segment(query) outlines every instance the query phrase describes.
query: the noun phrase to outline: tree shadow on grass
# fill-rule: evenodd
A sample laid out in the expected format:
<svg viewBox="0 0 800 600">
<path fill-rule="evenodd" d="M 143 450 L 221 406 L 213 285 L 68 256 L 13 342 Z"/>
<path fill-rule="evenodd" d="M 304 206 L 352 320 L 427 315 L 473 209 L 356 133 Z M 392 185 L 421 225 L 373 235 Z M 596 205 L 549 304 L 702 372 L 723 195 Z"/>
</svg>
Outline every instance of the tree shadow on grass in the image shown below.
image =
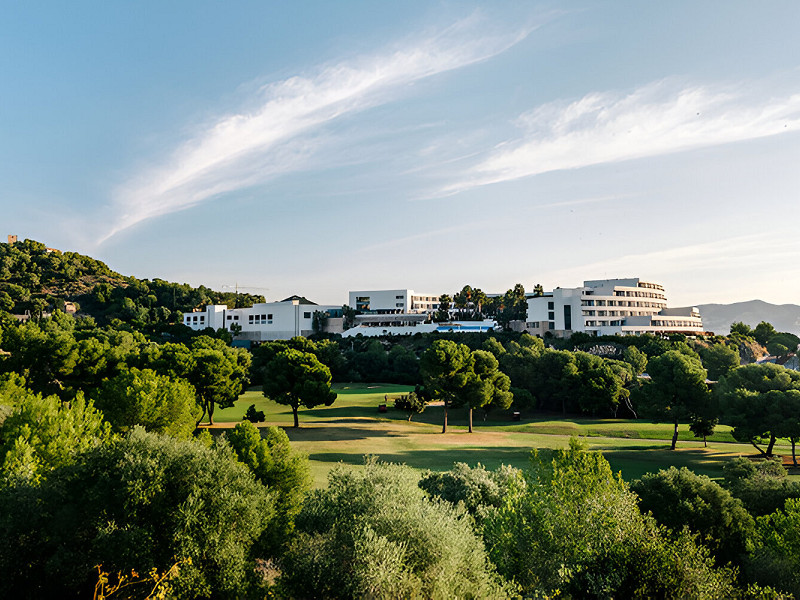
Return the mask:
<svg viewBox="0 0 800 600">
<path fill-rule="evenodd" d="M 405 464 L 417 469 L 429 469 L 435 471 L 444 471 L 452 469 L 455 463 L 462 462 L 474 467 L 479 463 L 490 469 L 495 469 L 504 464 L 524 469 L 530 465 L 531 448 L 510 446 L 506 447 L 477 448 L 423 449 L 385 453 L 375 453 L 379 460 L 392 463 Z M 329 463 L 341 462 L 348 465 L 363 465 L 363 454 L 353 453 L 319 452 L 321 453 L 310 453 L 309 458 L 314 461 Z"/>
<path fill-rule="evenodd" d="M 637 479 L 647 473 L 654 472 L 673 466 L 677 468 L 685 467 L 699 474 L 706 475 L 712 478 L 721 478 L 723 468 L 736 453 L 736 449 L 714 448 L 681 448 L 679 443 L 675 451 L 671 450 L 669 442 L 659 446 L 627 446 L 623 448 L 615 447 L 604 448 L 600 446 L 595 448 L 602 451 L 614 470 L 622 470 L 623 477 L 627 480 Z"/>
<path fill-rule="evenodd" d="M 301 427 L 297 428 L 291 427 L 283 427 L 291 442 L 321 442 L 352 441 L 374 438 L 396 436 L 396 432 L 388 430 L 376 428 L 358 427 L 314 427 L 308 426 L 304 427 L 301 421 Z"/>
</svg>

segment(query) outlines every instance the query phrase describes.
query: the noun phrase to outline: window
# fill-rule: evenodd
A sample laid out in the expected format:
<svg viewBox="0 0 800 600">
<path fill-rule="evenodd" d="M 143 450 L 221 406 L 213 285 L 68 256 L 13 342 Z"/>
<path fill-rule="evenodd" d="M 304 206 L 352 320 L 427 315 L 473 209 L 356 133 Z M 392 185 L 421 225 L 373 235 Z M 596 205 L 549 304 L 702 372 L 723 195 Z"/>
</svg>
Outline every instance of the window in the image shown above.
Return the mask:
<svg viewBox="0 0 800 600">
<path fill-rule="evenodd" d="M 564 328 L 567 330 L 572 330 L 571 321 L 571 305 L 564 305 L 564 318 L 565 324 Z"/>
<path fill-rule="evenodd" d="M 307 318 L 311 318 L 311 312 L 304 312 L 304 318 L 309 319 Z"/>
<path fill-rule="evenodd" d="M 249 315 L 249 319 L 248 319 L 250 324 L 252 324 L 254 319 L 254 316 L 253 315 Z"/>
<path fill-rule="evenodd" d="M 396 307 L 401 308 L 405 307 L 404 306 L 404 303 L 396 303 Z"/>
<path fill-rule="evenodd" d="M 270 322 L 273 318 L 273 315 L 272 314 L 268 314 L 267 317 L 267 318 Z"/>
<path fill-rule="evenodd" d="M 397 294 L 396 299 L 400 299 L 400 300 L 404 299 L 404 296 L 402 295 L 398 295 Z"/>
<path fill-rule="evenodd" d="M 548 310 L 554 310 L 554 302 L 548 302 Z"/>
<path fill-rule="evenodd" d="M 556 314 L 552 311 L 550 312 L 548 312 L 548 319 L 549 321 L 553 321 L 554 319 L 554 314 Z"/>
<path fill-rule="evenodd" d="M 235 321 L 238 321 L 239 319 L 239 315 L 235 315 L 234 318 Z"/>
<path fill-rule="evenodd" d="M 232 315 L 227 315 L 227 320 L 231 320 L 232 319 Z"/>
</svg>

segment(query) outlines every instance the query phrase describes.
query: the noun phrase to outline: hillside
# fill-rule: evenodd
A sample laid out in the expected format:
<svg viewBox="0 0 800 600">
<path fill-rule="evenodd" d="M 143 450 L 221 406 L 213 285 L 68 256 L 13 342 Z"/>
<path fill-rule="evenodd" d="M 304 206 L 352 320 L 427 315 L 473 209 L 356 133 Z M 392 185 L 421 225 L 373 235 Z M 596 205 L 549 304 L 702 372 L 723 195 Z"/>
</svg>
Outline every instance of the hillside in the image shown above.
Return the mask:
<svg viewBox="0 0 800 600">
<path fill-rule="evenodd" d="M 763 321 L 771 323 L 777 331 L 784 331 L 800 335 L 800 306 L 793 304 L 774 305 L 760 300 L 725 304 L 708 304 L 698 305 L 706 330 L 711 331 L 717 334 L 726 335 L 730 332 L 730 325 L 734 322 L 740 321 L 752 327 Z"/>
<path fill-rule="evenodd" d="M 188 285 L 169 282 L 160 279 L 142 280 L 115 272 L 102 262 L 78 253 L 47 248 L 44 244 L 33 240 L 26 240 L 13 243 L 0 243 L 0 310 L 15 314 L 37 314 L 59 308 L 67 301 L 77 303 L 82 313 L 93 317 L 102 324 L 117 319 L 145 328 L 179 323 L 181 313 L 206 304 L 227 304 L 231 306 L 250 306 L 255 302 L 264 302 L 263 296 L 218 292 L 202 286 L 196 288 Z"/>
</svg>

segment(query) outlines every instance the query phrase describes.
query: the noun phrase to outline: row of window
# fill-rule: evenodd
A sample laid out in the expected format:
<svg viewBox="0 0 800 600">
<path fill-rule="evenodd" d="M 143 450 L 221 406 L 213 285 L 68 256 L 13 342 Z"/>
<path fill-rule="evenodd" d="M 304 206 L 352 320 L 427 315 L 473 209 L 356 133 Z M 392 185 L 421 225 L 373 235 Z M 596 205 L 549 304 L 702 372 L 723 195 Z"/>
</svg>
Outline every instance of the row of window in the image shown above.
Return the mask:
<svg viewBox="0 0 800 600">
<path fill-rule="evenodd" d="M 652 315 L 652 312 L 642 311 L 624 311 L 610 310 L 612 311 L 600 310 L 597 311 L 593 310 L 583 310 L 582 312 L 584 316 L 647 316 Z"/>
<path fill-rule="evenodd" d="M 648 292 L 619 291 L 615 291 L 614 294 L 615 296 L 638 297 L 645 297 L 650 298 L 665 299 L 665 295 L 663 294 Z"/>
<path fill-rule="evenodd" d="M 665 302 L 632 301 L 613 300 L 581 300 L 581 306 L 634 306 L 638 307 L 661 308 L 665 306 Z"/>
<path fill-rule="evenodd" d="M 699 328 L 702 326 L 698 323 L 693 321 L 671 320 L 667 321 L 666 320 L 662 321 L 654 321 L 651 323 L 655 326 L 666 327 L 682 327 Z"/>
<path fill-rule="evenodd" d="M 197 323 L 198 321 L 198 315 L 190 316 L 186 315 L 188 316 L 185 316 L 185 323 L 193 323 L 191 322 Z M 205 315 L 199 315 L 199 322 L 202 322 L 201 323 L 205 321 Z"/>
<path fill-rule="evenodd" d="M 249 324 L 260 324 L 264 323 L 267 324 L 271 324 L 273 319 L 273 314 L 260 314 L 258 315 L 249 315 Z"/>
</svg>

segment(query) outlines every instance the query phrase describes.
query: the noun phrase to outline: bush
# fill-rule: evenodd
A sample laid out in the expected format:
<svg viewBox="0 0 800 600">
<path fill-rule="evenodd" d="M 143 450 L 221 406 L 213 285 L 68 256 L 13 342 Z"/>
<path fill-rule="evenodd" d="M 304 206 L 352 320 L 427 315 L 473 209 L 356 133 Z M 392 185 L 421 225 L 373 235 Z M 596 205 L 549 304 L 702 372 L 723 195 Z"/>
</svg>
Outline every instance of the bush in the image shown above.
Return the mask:
<svg viewBox="0 0 800 600">
<path fill-rule="evenodd" d="M 311 487 L 310 466 L 306 455 L 292 451 L 288 437 L 284 430 L 273 426 L 266 429 L 262 439 L 262 432 L 249 422 L 245 422 L 238 425 L 227 434 L 227 438 L 238 459 L 247 466 L 259 481 L 275 493 L 276 517 L 270 528 L 265 534 L 265 541 L 270 552 L 276 554 L 289 537 L 294 525 L 294 520 L 301 507 L 305 495 Z"/>
<path fill-rule="evenodd" d="M 721 565 L 731 561 L 737 563 L 752 547 L 752 539 L 755 533 L 755 522 L 739 500 L 735 498 L 726 490 L 706 476 L 698 475 L 685 468 L 672 468 L 649 474 L 631 484 L 631 488 L 640 498 L 640 507 L 643 512 L 651 512 L 657 521 L 675 531 L 680 531 L 685 525 L 693 532 L 699 534 L 698 540 L 711 550 Z"/>
<path fill-rule="evenodd" d="M 124 438 L 84 453 L 74 465 L 54 469 L 38 488 L 22 482 L 0 489 L 0 573 L 0 597 L 23 598 L 90 596 L 97 577 L 96 565 L 102 565 L 106 572 L 164 570 L 182 558 L 192 560 L 171 583 L 177 597 L 240 598 L 251 584 L 258 540 L 273 520 L 273 500 L 268 490 L 256 481 L 245 466 L 238 463 L 227 447 L 206 448 L 201 444 L 148 433 L 138 427 Z"/>
<path fill-rule="evenodd" d="M 251 423 L 260 423 L 265 421 L 265 415 L 264 411 L 256 411 L 255 404 L 251 404 L 248 408 L 243 418 L 243 420 L 249 421 Z"/>
<path fill-rule="evenodd" d="M 737 457 L 723 467 L 724 485 L 731 493 L 735 497 L 739 498 L 749 513 L 755 517 L 762 516 L 783 508 L 787 498 L 800 498 L 800 482 L 788 480 L 786 472 L 779 459 L 753 461 L 746 458 Z"/>
<path fill-rule="evenodd" d="M 465 510 L 441 501 L 430 500 L 417 485 L 418 477 L 412 469 L 368 460 L 363 471 L 352 471 L 339 467 L 330 472 L 328 489 L 315 492 L 309 497 L 296 521 L 297 534 L 283 560 L 284 572 L 281 583 L 289 597 L 360 598 L 481 598 L 504 597 L 508 595 L 490 566 L 482 542 L 472 529 L 471 520 Z"/>
<path fill-rule="evenodd" d="M 620 478 L 614 476 L 602 454 L 585 452 L 574 439 L 569 449 L 554 452 L 550 461 L 537 453 L 531 470 L 526 473 L 527 485 L 511 491 L 503 507 L 484 521 L 484 539 L 499 572 L 519 582 L 525 596 L 555 596 L 590 598 L 683 598 L 687 597 L 728 598 L 734 591 L 732 573 L 725 569 L 715 569 L 706 549 L 697 546 L 686 530 L 674 535 L 638 510 L 637 498 Z"/>
</svg>

